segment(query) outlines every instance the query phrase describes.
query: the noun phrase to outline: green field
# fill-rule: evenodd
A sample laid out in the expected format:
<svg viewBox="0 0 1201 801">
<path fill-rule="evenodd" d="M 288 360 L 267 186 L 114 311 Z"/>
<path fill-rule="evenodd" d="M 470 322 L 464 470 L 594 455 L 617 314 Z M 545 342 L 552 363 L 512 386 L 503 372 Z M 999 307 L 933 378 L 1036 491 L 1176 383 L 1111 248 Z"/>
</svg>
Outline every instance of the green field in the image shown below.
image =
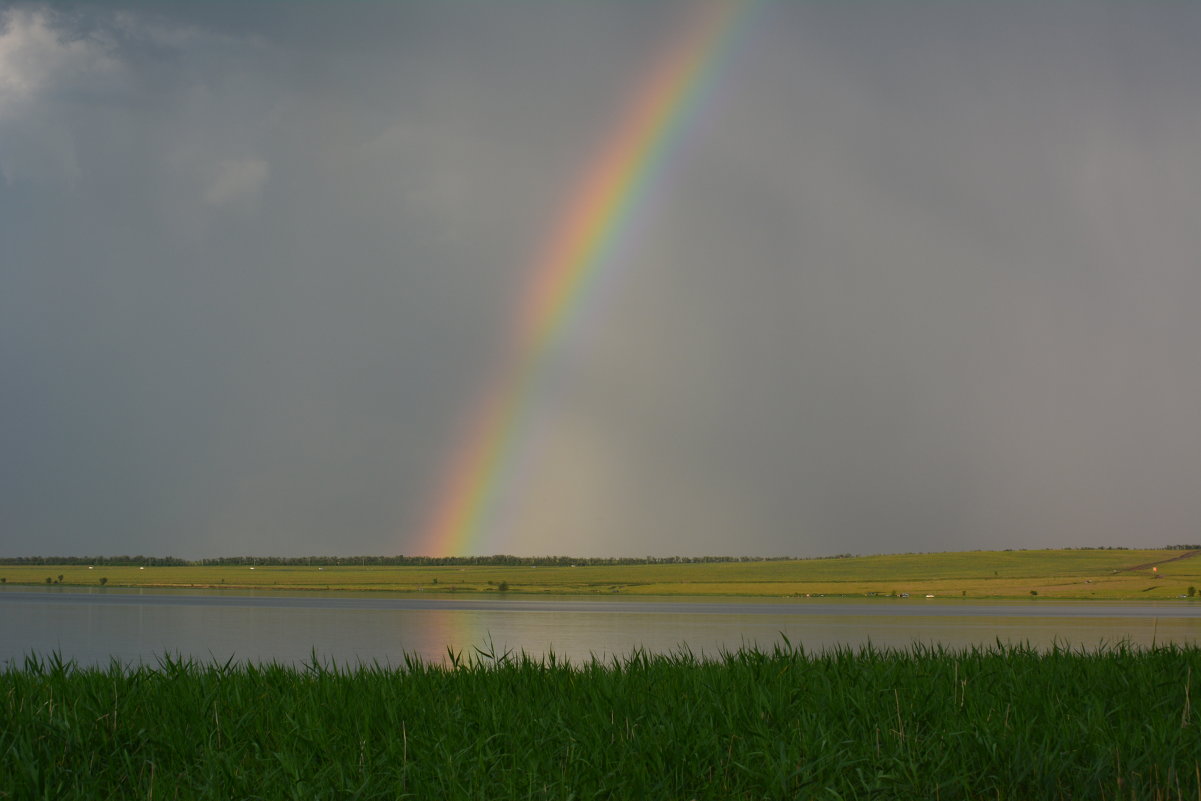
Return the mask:
<svg viewBox="0 0 1201 801">
<path fill-rule="evenodd" d="M 1201 789 L 1201 719 L 1193 698 L 1201 691 L 1201 650 L 1194 647 L 1040 652 L 1028 649 L 797 652 L 784 647 L 770 651 L 744 650 L 704 663 L 685 653 L 576 665 L 496 655 L 442 667 L 413 660 L 398 669 L 212 665 L 166 660 L 156 667 L 89 669 L 31 660 L 0 673 L 0 798 L 13 799 L 595 799 L 1196 799 Z"/>
<path fill-rule="evenodd" d="M 461 566 L 417 567 L 336 565 L 328 566 L 125 567 L 73 565 L 0 565 L 0 578 L 9 584 L 60 584 L 95 587 L 105 578 L 109 587 L 194 587 L 372 591 L 377 590 L 437 593 L 498 593 L 503 585 L 508 593 L 559 594 L 715 595 L 780 597 L 889 595 L 895 593 L 990 599 L 1042 597 L 1065 599 L 1164 599 L 1187 595 L 1189 586 L 1201 586 L 1201 551 L 1163 550 L 1046 550 L 889 555 L 808 560 L 564 567 L 498 566 Z"/>
</svg>

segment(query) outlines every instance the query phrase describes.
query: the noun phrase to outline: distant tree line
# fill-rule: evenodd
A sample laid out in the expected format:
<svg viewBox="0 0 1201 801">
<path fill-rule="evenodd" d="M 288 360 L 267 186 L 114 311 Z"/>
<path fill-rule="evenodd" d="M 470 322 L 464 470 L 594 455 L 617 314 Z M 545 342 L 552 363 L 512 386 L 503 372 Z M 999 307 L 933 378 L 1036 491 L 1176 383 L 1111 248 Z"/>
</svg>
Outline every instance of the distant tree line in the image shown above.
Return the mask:
<svg viewBox="0 0 1201 801">
<path fill-rule="evenodd" d="M 1066 550 L 1130 550 L 1129 546 L 1078 546 L 1074 548 L 1066 548 Z M 1195 544 L 1176 544 L 1162 546 L 1157 550 L 1201 550 L 1201 545 Z"/>
<path fill-rule="evenodd" d="M 692 564 L 853 558 L 857 554 L 842 553 L 821 557 L 772 556 L 690 556 L 598 557 L 546 556 L 518 556 L 503 554 L 484 556 L 454 556 L 442 557 L 397 555 L 327 556 L 282 557 L 278 556 L 234 556 L 188 560 L 171 556 L 160 557 L 139 555 L 101 556 L 52 556 L 0 557 L 0 565 L 193 566 L 232 566 L 251 565 L 274 566 L 337 566 L 341 565 L 384 566 L 591 566 Z M 1124 546 L 1078 546 L 1067 550 L 1130 550 Z M 1162 546 L 1161 550 L 1201 550 L 1201 545 L 1178 544 Z M 1028 549 L 1004 549 L 1010 551 Z"/>
<path fill-rule="evenodd" d="M 134 556 L 122 555 L 120 556 L 41 556 L 19 557 L 0 557 L 0 565 L 100 565 L 123 566 L 186 566 L 200 563 L 173 557 L 158 557 L 138 555 Z"/>
<path fill-rule="evenodd" d="M 686 564 L 777 561 L 797 559 L 790 556 L 723 556 L 611 557 L 523 556 L 500 554 L 487 556 L 443 557 L 417 556 L 308 556 L 304 557 L 238 556 L 188 560 L 175 557 L 123 556 L 54 556 L 0 557 L 0 565 L 186 566 L 230 566 L 251 565 L 274 566 L 335 566 L 339 565 L 394 566 L 589 566 L 655 564 Z M 836 558 L 846 558 L 851 554 L 839 554 Z"/>
</svg>

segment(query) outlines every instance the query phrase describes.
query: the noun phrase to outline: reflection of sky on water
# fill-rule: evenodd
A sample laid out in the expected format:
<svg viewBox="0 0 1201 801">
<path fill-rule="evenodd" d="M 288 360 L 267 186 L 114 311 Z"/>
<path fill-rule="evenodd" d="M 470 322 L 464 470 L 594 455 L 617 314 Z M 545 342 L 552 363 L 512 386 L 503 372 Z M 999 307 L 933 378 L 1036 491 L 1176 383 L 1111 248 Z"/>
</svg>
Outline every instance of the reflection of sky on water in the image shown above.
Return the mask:
<svg viewBox="0 0 1201 801">
<path fill-rule="evenodd" d="M 710 656 L 746 645 L 769 647 L 786 639 L 811 651 L 844 645 L 859 646 L 907 647 L 916 642 L 958 647 L 1002 641 L 1048 647 L 1058 642 L 1087 646 L 1124 641 L 1139 645 L 1170 642 L 1187 643 L 1201 641 L 1201 621 L 1193 619 L 1112 618 L 929 617 L 883 618 L 878 616 L 776 615 L 533 613 L 512 615 L 482 612 L 474 625 L 498 646 L 540 654 L 549 651 L 576 660 L 625 654 L 640 646 L 659 653 L 688 647 L 695 653 Z"/>
<path fill-rule="evenodd" d="M 1046 647 L 1059 642 L 1084 647 L 1126 641 L 1136 645 L 1201 642 L 1201 620 L 1194 605 L 1131 608 L 1131 615 L 1098 616 L 1099 606 L 1031 606 L 1027 615 L 1015 605 L 927 608 L 843 605 L 796 607 L 789 613 L 711 599 L 693 606 L 647 602 L 612 605 L 497 600 L 470 608 L 388 608 L 376 599 L 374 608 L 338 607 L 339 599 L 306 600 L 188 596 L 156 594 L 119 595 L 50 594 L 0 591 L 0 663 L 54 651 L 84 664 L 105 664 L 110 660 L 153 663 L 158 654 L 176 653 L 207 661 L 228 659 L 304 663 L 315 654 L 324 662 L 402 664 L 407 653 L 445 664 L 449 648 L 471 659 L 478 649 L 542 656 L 550 652 L 573 661 L 621 656 L 641 647 L 653 652 L 671 652 L 685 647 L 709 657 L 747 645 L 770 647 L 784 638 L 811 651 L 843 646 L 907 647 L 916 642 L 958 647 L 1002 641 Z M 1053 609 L 1064 616 L 1046 616 Z"/>
</svg>

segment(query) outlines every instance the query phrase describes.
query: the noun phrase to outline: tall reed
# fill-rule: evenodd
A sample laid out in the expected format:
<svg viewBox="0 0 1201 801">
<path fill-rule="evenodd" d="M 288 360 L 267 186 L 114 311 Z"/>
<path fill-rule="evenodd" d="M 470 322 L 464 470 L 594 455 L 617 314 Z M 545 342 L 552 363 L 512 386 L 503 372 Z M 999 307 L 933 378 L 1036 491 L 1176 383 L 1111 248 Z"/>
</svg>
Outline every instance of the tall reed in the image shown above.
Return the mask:
<svg viewBox="0 0 1201 801">
<path fill-rule="evenodd" d="M 1002 646 L 969 649 L 841 650 L 812 654 L 784 645 L 770 650 L 744 649 L 705 661 L 684 650 L 665 656 L 636 652 L 625 658 L 576 664 L 484 649 L 437 666 L 410 657 L 400 666 L 341 667 L 314 659 L 307 665 L 205 664 L 164 656 L 156 666 L 89 668 L 33 657 L 0 673 L 0 799 L 380 798 L 447 799 L 784 799 L 788 798 L 881 799 L 1199 798 L 1201 793 L 1201 720 L 1194 706 L 1201 672 L 1201 649 L 1189 646 L 1140 650 L 1119 646 L 1090 651 Z"/>
</svg>

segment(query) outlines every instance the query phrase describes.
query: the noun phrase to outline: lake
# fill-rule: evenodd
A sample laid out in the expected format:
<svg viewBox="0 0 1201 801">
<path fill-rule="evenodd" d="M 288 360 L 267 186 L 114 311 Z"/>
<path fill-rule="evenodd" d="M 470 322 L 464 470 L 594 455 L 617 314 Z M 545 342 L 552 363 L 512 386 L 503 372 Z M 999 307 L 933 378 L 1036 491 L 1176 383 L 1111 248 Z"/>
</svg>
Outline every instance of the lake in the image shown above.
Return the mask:
<svg viewBox="0 0 1201 801">
<path fill-rule="evenodd" d="M 405 653 L 444 662 L 448 648 L 469 654 L 477 647 L 582 660 L 626 655 L 636 648 L 666 653 L 684 647 L 709 656 L 748 645 L 770 646 L 786 639 L 809 650 L 866 645 L 906 647 L 916 642 L 957 647 L 1001 641 L 1047 647 L 1057 642 L 1086 647 L 1125 641 L 1136 645 L 1201 643 L 1201 602 L 1177 601 L 1130 603 L 1031 601 L 990 602 L 915 598 L 755 600 L 749 599 L 598 599 L 571 597 L 481 596 L 257 592 L 167 591 L 46 587 L 0 587 L 0 664 L 19 663 L 26 655 L 58 653 L 81 664 L 151 663 L 166 652 L 203 660 L 304 663 L 316 653 L 323 662 L 401 664 Z"/>
</svg>

